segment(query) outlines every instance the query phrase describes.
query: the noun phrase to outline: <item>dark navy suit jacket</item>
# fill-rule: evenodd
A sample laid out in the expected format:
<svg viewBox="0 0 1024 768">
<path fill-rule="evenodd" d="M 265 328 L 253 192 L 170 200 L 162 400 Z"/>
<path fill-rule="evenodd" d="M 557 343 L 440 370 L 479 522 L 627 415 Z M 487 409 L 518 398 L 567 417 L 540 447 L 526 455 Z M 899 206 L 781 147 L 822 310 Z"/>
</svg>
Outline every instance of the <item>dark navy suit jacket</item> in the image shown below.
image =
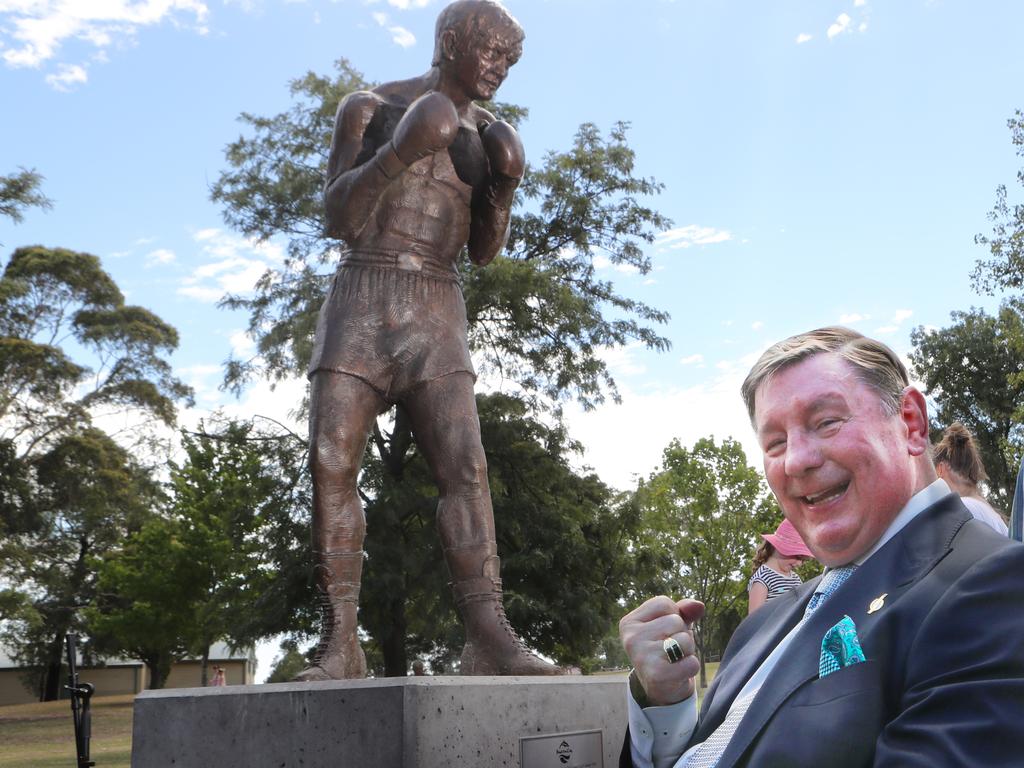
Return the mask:
<svg viewBox="0 0 1024 768">
<path fill-rule="evenodd" d="M 1018 738 L 1024 725 L 1024 548 L 972 518 L 956 494 L 950 494 L 922 512 L 863 564 L 805 624 L 764 683 L 716 768 L 858 768 L 870 766 L 941 768 L 956 766 L 1024 766 L 1024 746 Z M 743 621 L 731 638 L 718 673 L 703 700 L 699 721 L 688 747 L 705 740 L 723 720 L 736 694 L 781 639 L 800 621 L 817 579 L 770 602 Z M 822 636 L 846 614 L 853 618 L 866 660 L 819 679 L 818 667 Z M 619 766 L 631 766 L 628 731 Z M 884 594 L 883 607 L 868 614 L 871 603 Z"/>
</svg>

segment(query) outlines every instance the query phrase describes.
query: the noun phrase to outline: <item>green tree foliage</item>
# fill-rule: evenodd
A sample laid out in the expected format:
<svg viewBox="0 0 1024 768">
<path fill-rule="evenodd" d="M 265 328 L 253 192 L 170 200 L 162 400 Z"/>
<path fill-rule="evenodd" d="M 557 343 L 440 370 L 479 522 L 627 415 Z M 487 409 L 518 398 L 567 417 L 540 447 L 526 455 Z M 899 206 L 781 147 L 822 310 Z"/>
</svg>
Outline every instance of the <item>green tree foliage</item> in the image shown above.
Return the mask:
<svg viewBox="0 0 1024 768">
<path fill-rule="evenodd" d="M 299 606 L 313 602 L 307 577 L 308 484 L 303 468 L 305 445 L 292 435 L 272 432 L 248 422 L 225 421 L 210 431 L 182 432 L 183 463 L 171 463 L 171 500 L 166 518 L 153 520 L 100 565 L 100 590 L 89 622 L 98 646 L 106 651 L 134 654 L 150 665 L 153 687 L 161 686 L 171 663 L 186 652 L 202 658 L 204 674 L 210 645 L 223 639 L 239 646 L 290 627 Z M 169 543 L 164 549 L 158 545 L 162 537 Z"/>
<path fill-rule="evenodd" d="M 705 602 L 706 616 L 695 628 L 695 638 L 701 657 L 701 687 L 706 686 L 705 656 L 712 651 L 720 651 L 735 625 L 746 615 L 746 584 L 749 576 L 748 567 L 759 540 L 758 534 L 774 529 L 783 515 L 756 470 L 748 465 L 740 443 L 727 437 L 719 446 L 712 437 L 699 439 L 690 450 L 674 439 L 664 451 L 661 468 L 638 486 L 635 497 L 644 515 L 642 548 L 658 554 L 667 567 L 663 573 L 660 591 L 678 598 L 688 597 Z"/>
<path fill-rule="evenodd" d="M 42 696 L 53 699 L 58 693 L 62 635 L 69 630 L 81 631 L 82 607 L 91 601 L 95 578 L 94 558 L 101 557 L 131 528 L 141 524 L 140 513 L 152 507 L 156 494 L 133 459 L 108 436 L 93 426 L 93 415 L 128 410 L 164 424 L 174 423 L 176 402 L 191 402 L 191 390 L 173 376 L 166 356 L 178 346 L 177 332 L 149 310 L 125 304 L 121 291 L 93 255 L 63 249 L 34 246 L 15 250 L 0 276 L 0 470 L 0 580 L 22 597 L 7 604 L 19 606 L 6 636 L 16 657 L 38 670 Z"/>
<path fill-rule="evenodd" d="M 96 593 L 96 560 L 110 552 L 128 532 L 138 529 L 160 498 L 159 489 L 123 448 L 98 429 L 87 428 L 64 436 L 43 453 L 29 461 L 32 493 L 12 506 L 16 514 L 5 517 L 5 534 L 0 540 L 0 579 L 10 585 L 7 602 L 17 606 L 8 617 L 3 636 L 17 660 L 32 669 L 33 678 L 44 701 L 59 697 L 63 639 L 68 631 L 84 632 L 83 609 Z"/>
<path fill-rule="evenodd" d="M 191 390 L 174 377 L 166 356 L 178 346 L 177 330 L 143 307 L 126 305 L 122 293 L 95 256 L 65 249 L 34 246 L 17 249 L 11 256 L 0 279 L 0 438 L 12 441 L 22 456 L 36 453 L 51 441 L 90 422 L 90 414 L 98 409 L 129 409 L 169 425 L 174 423 L 176 402 L 191 403 Z"/>
<path fill-rule="evenodd" d="M 308 666 L 309 660 L 299 651 L 297 643 L 292 639 L 286 639 L 279 644 L 281 653 L 274 658 L 272 669 L 266 680 L 267 683 L 286 683 L 292 681 L 296 675 Z"/>
<path fill-rule="evenodd" d="M 306 542 L 310 501 L 309 477 L 305 470 L 306 444 L 298 436 L 249 422 L 225 421 L 211 431 L 182 435 L 186 459 L 181 465 L 171 465 L 172 515 L 183 523 L 183 542 L 191 554 L 203 588 L 195 601 L 193 623 L 199 635 L 198 653 L 204 655 L 213 642 L 226 638 L 240 645 L 288 628 L 287 605 L 310 600 L 306 573 L 298 573 L 308 561 Z"/>
<path fill-rule="evenodd" d="M 926 385 L 928 394 L 938 405 L 932 420 L 932 437 L 937 441 L 943 429 L 954 421 L 962 421 L 974 434 L 990 479 L 990 497 L 995 505 L 1007 511 L 1012 500 L 1017 471 L 1024 451 L 1024 318 L 1008 305 L 1004 305 L 994 317 L 979 309 L 951 313 L 952 324 L 938 331 L 917 327 L 910 336 L 914 347 L 910 357 L 914 372 Z"/>
<path fill-rule="evenodd" d="M 154 516 L 137 532 L 126 538 L 121 547 L 100 562 L 95 601 L 86 611 L 90 635 L 94 646 L 102 654 L 120 654 L 142 660 L 148 667 L 150 688 L 163 688 L 173 663 L 187 655 L 189 648 L 197 642 L 192 622 L 194 617 L 185 596 L 195 595 L 200 587 L 187 546 L 183 541 L 183 525 L 177 519 Z"/>
<path fill-rule="evenodd" d="M 51 208 L 52 202 L 41 191 L 43 177 L 33 170 L 21 168 L 18 172 L 12 174 L 0 176 L 0 217 L 6 217 L 17 223 L 23 220 L 23 210 L 29 207 Z"/>
<path fill-rule="evenodd" d="M 1006 185 L 1001 185 L 997 188 L 995 205 L 988 215 L 993 227 L 992 235 L 979 234 L 975 236 L 975 242 L 988 248 L 991 258 L 987 260 L 979 260 L 972 276 L 976 289 L 991 295 L 999 291 L 1021 291 L 1024 287 L 1024 203 L 1011 204 Z M 1014 116 L 1007 122 L 1018 157 L 1024 157 L 1024 112 L 1017 110 Z M 1024 294 L 1013 297 L 1019 311 L 1024 311 Z M 1017 182 L 1024 187 L 1024 166 L 1017 173 Z"/>
</svg>

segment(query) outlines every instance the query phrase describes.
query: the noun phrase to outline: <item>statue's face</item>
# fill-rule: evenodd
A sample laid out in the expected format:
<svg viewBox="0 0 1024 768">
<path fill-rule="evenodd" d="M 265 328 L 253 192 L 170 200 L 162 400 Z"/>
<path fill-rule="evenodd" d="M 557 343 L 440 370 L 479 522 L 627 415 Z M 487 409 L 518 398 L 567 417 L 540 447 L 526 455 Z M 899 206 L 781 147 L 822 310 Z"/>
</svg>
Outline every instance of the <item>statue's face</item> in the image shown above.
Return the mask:
<svg viewBox="0 0 1024 768">
<path fill-rule="evenodd" d="M 471 100 L 491 100 L 507 76 L 509 69 L 517 62 L 521 54 L 521 43 L 509 34 L 509 30 L 496 23 L 492 22 L 481 36 L 465 45 L 455 44 L 454 49 L 454 56 L 450 63 L 451 70 L 455 80 Z"/>
</svg>

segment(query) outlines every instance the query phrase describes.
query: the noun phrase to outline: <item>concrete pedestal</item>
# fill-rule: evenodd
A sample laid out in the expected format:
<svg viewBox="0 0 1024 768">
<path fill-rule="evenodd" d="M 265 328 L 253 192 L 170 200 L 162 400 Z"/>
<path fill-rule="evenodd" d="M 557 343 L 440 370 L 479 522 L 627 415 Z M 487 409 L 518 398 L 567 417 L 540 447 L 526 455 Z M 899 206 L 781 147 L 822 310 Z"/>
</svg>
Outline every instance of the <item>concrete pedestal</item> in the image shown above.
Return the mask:
<svg viewBox="0 0 1024 768">
<path fill-rule="evenodd" d="M 134 701 L 132 768 L 182 767 L 243 768 L 343 768 L 349 766 L 384 768 L 447 768 L 460 766 L 518 768 L 614 768 L 626 726 L 625 674 L 619 675 L 559 678 L 523 677 L 420 677 L 144 691 Z"/>
</svg>

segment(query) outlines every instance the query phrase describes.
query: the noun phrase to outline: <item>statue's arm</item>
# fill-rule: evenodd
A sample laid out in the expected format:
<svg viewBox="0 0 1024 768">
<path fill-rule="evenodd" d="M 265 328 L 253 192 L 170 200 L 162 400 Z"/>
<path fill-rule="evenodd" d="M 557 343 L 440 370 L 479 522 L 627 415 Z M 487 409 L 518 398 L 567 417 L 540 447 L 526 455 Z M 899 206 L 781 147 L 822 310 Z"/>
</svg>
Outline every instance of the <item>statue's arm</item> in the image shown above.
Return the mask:
<svg viewBox="0 0 1024 768">
<path fill-rule="evenodd" d="M 489 166 L 489 174 L 486 182 L 474 191 L 470 232 L 468 243 L 469 258 L 477 265 L 486 265 L 500 252 L 507 242 L 514 194 L 523 176 L 525 169 L 525 152 L 515 129 L 505 121 L 484 121 L 480 129 L 481 137 Z"/>
<path fill-rule="evenodd" d="M 357 237 L 365 225 L 373 208 L 392 180 L 404 167 L 399 168 L 394 162 L 388 167 L 389 154 L 394 155 L 390 142 L 385 143 L 373 158 L 358 165 L 354 164 L 362 150 L 365 133 L 377 109 L 384 102 L 376 94 L 366 91 L 357 91 L 346 96 L 338 107 L 327 168 L 327 178 L 324 190 L 327 236 L 351 241 Z"/>
<path fill-rule="evenodd" d="M 381 97 L 371 92 L 354 92 L 345 98 L 339 106 L 328 164 L 327 182 L 325 186 L 325 203 L 328 235 L 350 241 L 358 237 L 379 199 L 393 181 L 415 162 L 448 147 L 458 134 L 458 116 L 450 98 L 438 92 L 427 92 L 409 105 L 390 138 L 380 136 L 381 144 L 371 159 L 353 168 L 364 144 L 364 138 L 374 114 L 383 102 Z"/>
</svg>

